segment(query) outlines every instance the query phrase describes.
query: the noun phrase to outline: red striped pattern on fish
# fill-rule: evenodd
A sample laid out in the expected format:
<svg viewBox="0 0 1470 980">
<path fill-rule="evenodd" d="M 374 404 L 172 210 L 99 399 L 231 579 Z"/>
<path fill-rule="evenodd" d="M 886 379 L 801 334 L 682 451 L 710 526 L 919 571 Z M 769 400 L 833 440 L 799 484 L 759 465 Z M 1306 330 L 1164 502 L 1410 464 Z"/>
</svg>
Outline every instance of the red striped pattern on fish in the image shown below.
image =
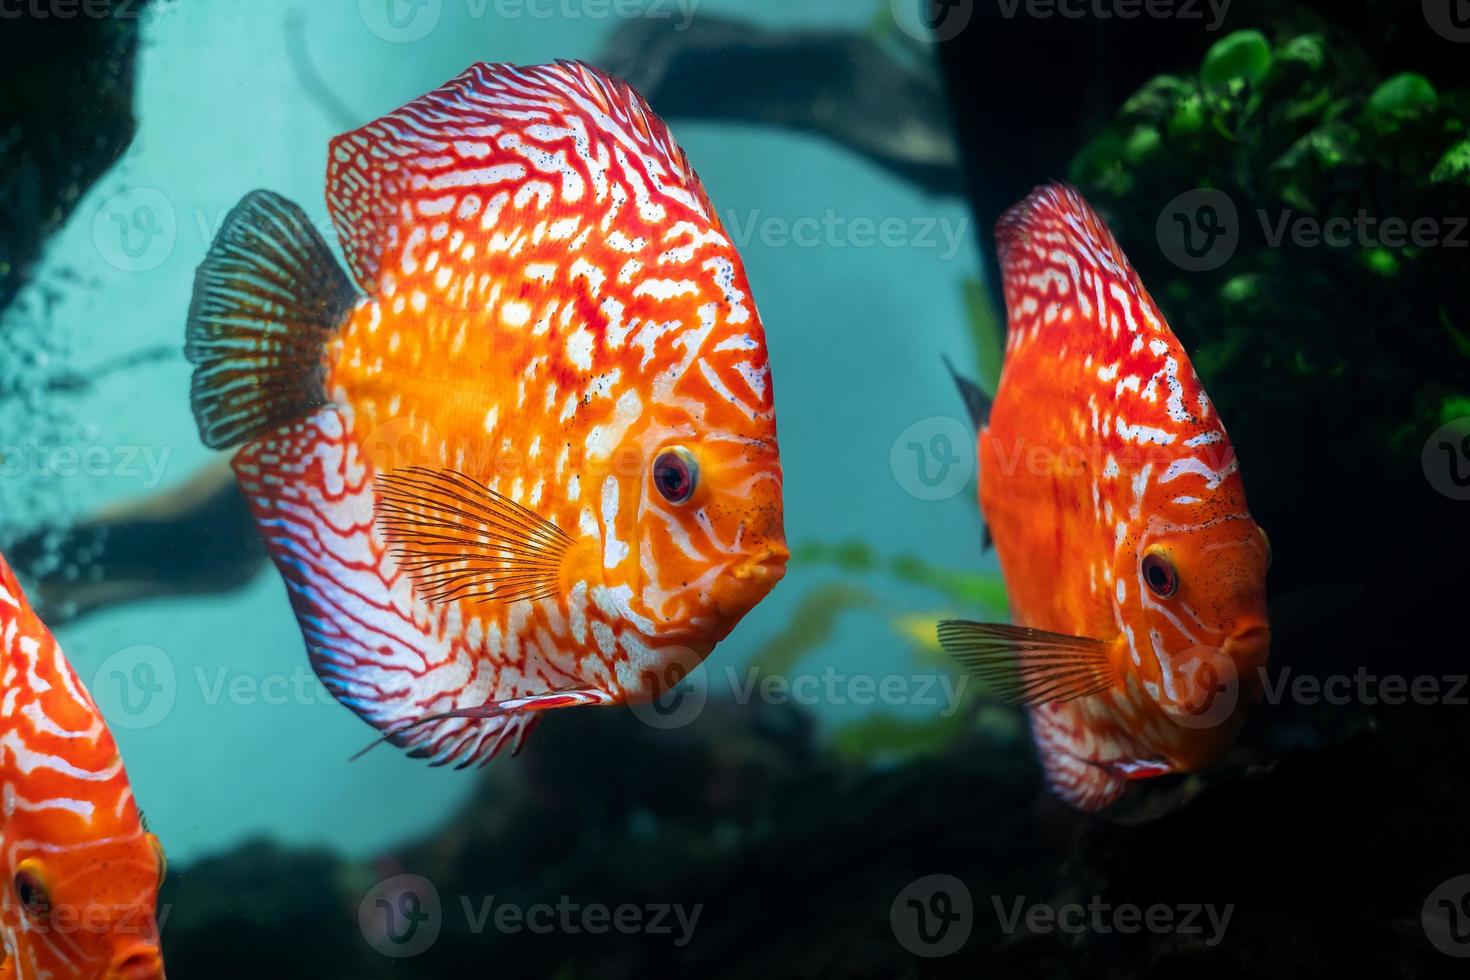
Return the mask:
<svg viewBox="0 0 1470 980">
<path fill-rule="evenodd" d="M 644 701 L 705 656 L 780 577 L 787 556 L 781 524 L 781 477 L 764 334 L 740 260 L 693 170 L 663 124 L 627 85 L 578 62 L 541 66 L 476 65 L 441 88 L 331 143 L 327 203 L 361 297 L 325 261 L 304 214 L 262 191 L 236 208 L 200 273 L 190 331 L 197 415 L 206 441 L 221 448 L 243 441 L 234 469 L 289 590 L 317 674 L 340 700 L 416 754 L 466 765 L 518 744 L 544 707 Z M 282 378 L 289 397 L 257 398 L 261 377 Z M 681 472 L 690 479 L 688 500 L 671 500 L 666 491 Z"/>
<path fill-rule="evenodd" d="M 0 977 L 105 980 L 162 980 L 163 970 L 156 919 L 156 898 L 165 863 L 157 839 L 145 828 L 117 747 L 98 709 L 50 633 L 31 608 L 9 566 L 0 557 L 0 641 L 5 659 L 0 681 L 0 821 L 4 879 L 0 886 L 0 928 L 6 957 Z"/>
<path fill-rule="evenodd" d="M 1029 703 L 1033 729 L 1049 781 L 1058 794 L 1087 810 L 1115 800 L 1130 779 L 1196 769 L 1217 758 L 1234 740 L 1269 642 L 1263 586 L 1269 545 L 1248 512 L 1234 447 L 1180 344 L 1104 222 L 1074 189 L 1052 185 L 1039 190 L 1003 217 L 996 228 L 1009 326 L 1002 377 L 979 440 L 981 503 L 1006 583 L 1014 624 L 1040 632 L 1024 635 L 983 626 L 949 626 L 949 645 L 966 660 L 1014 679 L 1015 699 Z"/>
</svg>

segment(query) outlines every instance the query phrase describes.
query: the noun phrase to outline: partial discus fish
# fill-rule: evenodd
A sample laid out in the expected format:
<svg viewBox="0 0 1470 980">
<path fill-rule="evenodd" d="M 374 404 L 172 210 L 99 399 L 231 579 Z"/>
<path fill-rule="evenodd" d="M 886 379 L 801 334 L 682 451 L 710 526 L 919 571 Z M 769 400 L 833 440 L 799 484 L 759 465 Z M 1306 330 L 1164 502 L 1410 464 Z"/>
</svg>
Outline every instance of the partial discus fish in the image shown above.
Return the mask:
<svg viewBox="0 0 1470 980">
<path fill-rule="evenodd" d="M 4 655 L 0 709 L 0 795 L 5 800 L 0 822 L 4 879 L 0 915 L 5 957 L 0 977 L 9 980 L 162 980 L 164 973 L 156 918 L 157 894 L 167 864 L 157 838 L 146 829 L 113 738 L 103 718 L 51 634 L 31 608 L 8 564 L 0 557 L 0 634 Z"/>
<path fill-rule="evenodd" d="M 349 281 L 303 210 L 270 191 L 251 192 L 229 215 L 198 273 L 187 332 L 195 415 L 204 443 L 218 449 L 244 444 L 232 460 L 241 488 L 288 588 L 317 675 L 338 699 L 414 755 L 466 766 L 519 743 L 544 709 L 648 702 L 692 670 L 783 575 L 786 561 L 775 415 L 765 339 L 742 264 L 686 156 L 637 92 L 582 62 L 538 66 L 477 64 L 440 88 L 329 144 L 326 204 L 352 274 Z"/>
<path fill-rule="evenodd" d="M 1118 799 L 1130 779 L 1198 769 L 1228 750 L 1258 689 L 1269 646 L 1265 583 L 1270 544 L 1249 513 L 1233 447 L 1187 356 L 1103 221 L 1073 188 L 1053 185 L 1039 189 L 1001 219 L 996 232 L 1009 322 L 1003 369 L 993 405 L 970 383 L 960 383 L 979 430 L 980 502 L 1008 591 L 1012 624 L 941 623 L 942 644 L 1001 694 L 1027 706 L 1048 783 L 1065 801 L 1091 811 Z"/>
</svg>

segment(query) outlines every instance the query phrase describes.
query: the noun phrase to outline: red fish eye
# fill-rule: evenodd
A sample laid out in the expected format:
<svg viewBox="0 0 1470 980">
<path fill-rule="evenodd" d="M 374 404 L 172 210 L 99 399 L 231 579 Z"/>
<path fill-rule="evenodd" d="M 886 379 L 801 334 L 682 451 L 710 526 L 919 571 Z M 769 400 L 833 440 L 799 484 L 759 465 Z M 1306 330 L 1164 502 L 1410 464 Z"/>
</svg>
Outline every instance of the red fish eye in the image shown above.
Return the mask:
<svg viewBox="0 0 1470 980">
<path fill-rule="evenodd" d="M 654 483 L 660 494 L 671 504 L 681 504 L 689 500 L 696 488 L 698 477 L 698 466 L 692 455 L 679 447 L 661 452 L 654 462 L 652 475 Z"/>
<path fill-rule="evenodd" d="M 50 899 L 45 887 L 38 876 L 32 871 L 22 869 L 16 873 L 14 881 L 15 890 L 20 903 L 29 916 L 36 919 L 45 919 L 50 913 Z"/>
<path fill-rule="evenodd" d="M 1142 573 L 1145 582 L 1152 591 L 1161 598 L 1168 598 L 1176 592 L 1178 587 L 1178 575 L 1168 559 L 1158 554 L 1149 554 L 1144 557 L 1142 564 Z"/>
</svg>

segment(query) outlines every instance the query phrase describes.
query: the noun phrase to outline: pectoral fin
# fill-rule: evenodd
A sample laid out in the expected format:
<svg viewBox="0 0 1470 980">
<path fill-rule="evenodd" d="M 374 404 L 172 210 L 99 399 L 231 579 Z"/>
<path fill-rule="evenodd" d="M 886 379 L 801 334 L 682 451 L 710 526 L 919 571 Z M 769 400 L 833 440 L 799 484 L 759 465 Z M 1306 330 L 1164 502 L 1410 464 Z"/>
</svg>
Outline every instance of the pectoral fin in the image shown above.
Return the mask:
<svg viewBox="0 0 1470 980">
<path fill-rule="evenodd" d="M 440 603 L 465 598 L 508 602 L 556 595 L 563 560 L 574 540 L 551 521 L 457 471 L 408 466 L 377 477 L 376 521 L 396 561 L 427 600 Z"/>
<path fill-rule="evenodd" d="M 1007 624 L 989 624 L 947 619 L 939 623 L 938 636 L 941 646 L 985 685 L 988 690 L 1006 701 L 1031 705 L 1076 699 L 1103 691 L 1118 681 L 1105 641 Z"/>
</svg>

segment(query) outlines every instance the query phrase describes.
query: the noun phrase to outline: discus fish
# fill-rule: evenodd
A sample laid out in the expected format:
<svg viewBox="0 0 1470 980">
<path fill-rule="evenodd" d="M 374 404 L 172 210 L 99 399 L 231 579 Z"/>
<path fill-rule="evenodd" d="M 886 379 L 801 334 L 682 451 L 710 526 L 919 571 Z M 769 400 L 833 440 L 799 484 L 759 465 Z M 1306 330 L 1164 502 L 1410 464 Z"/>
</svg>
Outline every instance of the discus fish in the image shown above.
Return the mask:
<svg viewBox="0 0 1470 980">
<path fill-rule="evenodd" d="M 996 231 L 1009 322 L 1002 373 L 992 404 L 971 384 L 960 385 L 979 429 L 980 502 L 1010 599 L 1011 625 L 947 621 L 938 630 L 945 647 L 1007 698 L 1026 704 L 1047 780 L 1056 793 L 1079 809 L 1095 810 L 1119 798 L 1130 779 L 1198 769 L 1228 750 L 1244 718 L 1246 702 L 1259 697 L 1259 671 L 1266 663 L 1270 637 L 1265 596 L 1269 542 L 1248 511 L 1235 451 L 1187 356 L 1106 225 L 1075 189 L 1054 185 L 1041 188 L 1001 218 Z"/>
<path fill-rule="evenodd" d="M 326 203 L 356 289 L 301 209 L 269 191 L 252 192 L 229 214 L 198 273 L 187 333 L 195 417 L 207 446 L 233 448 L 237 479 L 287 587 L 317 675 L 337 698 L 413 755 L 465 766 L 519 744 L 543 709 L 648 702 L 694 667 L 784 575 L 781 474 L 765 336 L 742 264 L 685 153 L 630 86 L 580 62 L 530 67 L 483 63 L 388 115 L 330 141 Z"/>
<path fill-rule="evenodd" d="M 0 557 L 0 629 L 3 633 L 4 664 L 0 684 L 0 790 L 4 803 L 0 826 L 4 878 L 0 886 L 0 925 L 5 957 L 0 974 L 6 980 L 162 980 L 164 974 L 156 916 L 157 894 L 165 869 L 165 857 L 156 837 L 145 828 L 115 743 L 103 718 L 50 633 L 31 608 L 8 564 Z"/>
</svg>

